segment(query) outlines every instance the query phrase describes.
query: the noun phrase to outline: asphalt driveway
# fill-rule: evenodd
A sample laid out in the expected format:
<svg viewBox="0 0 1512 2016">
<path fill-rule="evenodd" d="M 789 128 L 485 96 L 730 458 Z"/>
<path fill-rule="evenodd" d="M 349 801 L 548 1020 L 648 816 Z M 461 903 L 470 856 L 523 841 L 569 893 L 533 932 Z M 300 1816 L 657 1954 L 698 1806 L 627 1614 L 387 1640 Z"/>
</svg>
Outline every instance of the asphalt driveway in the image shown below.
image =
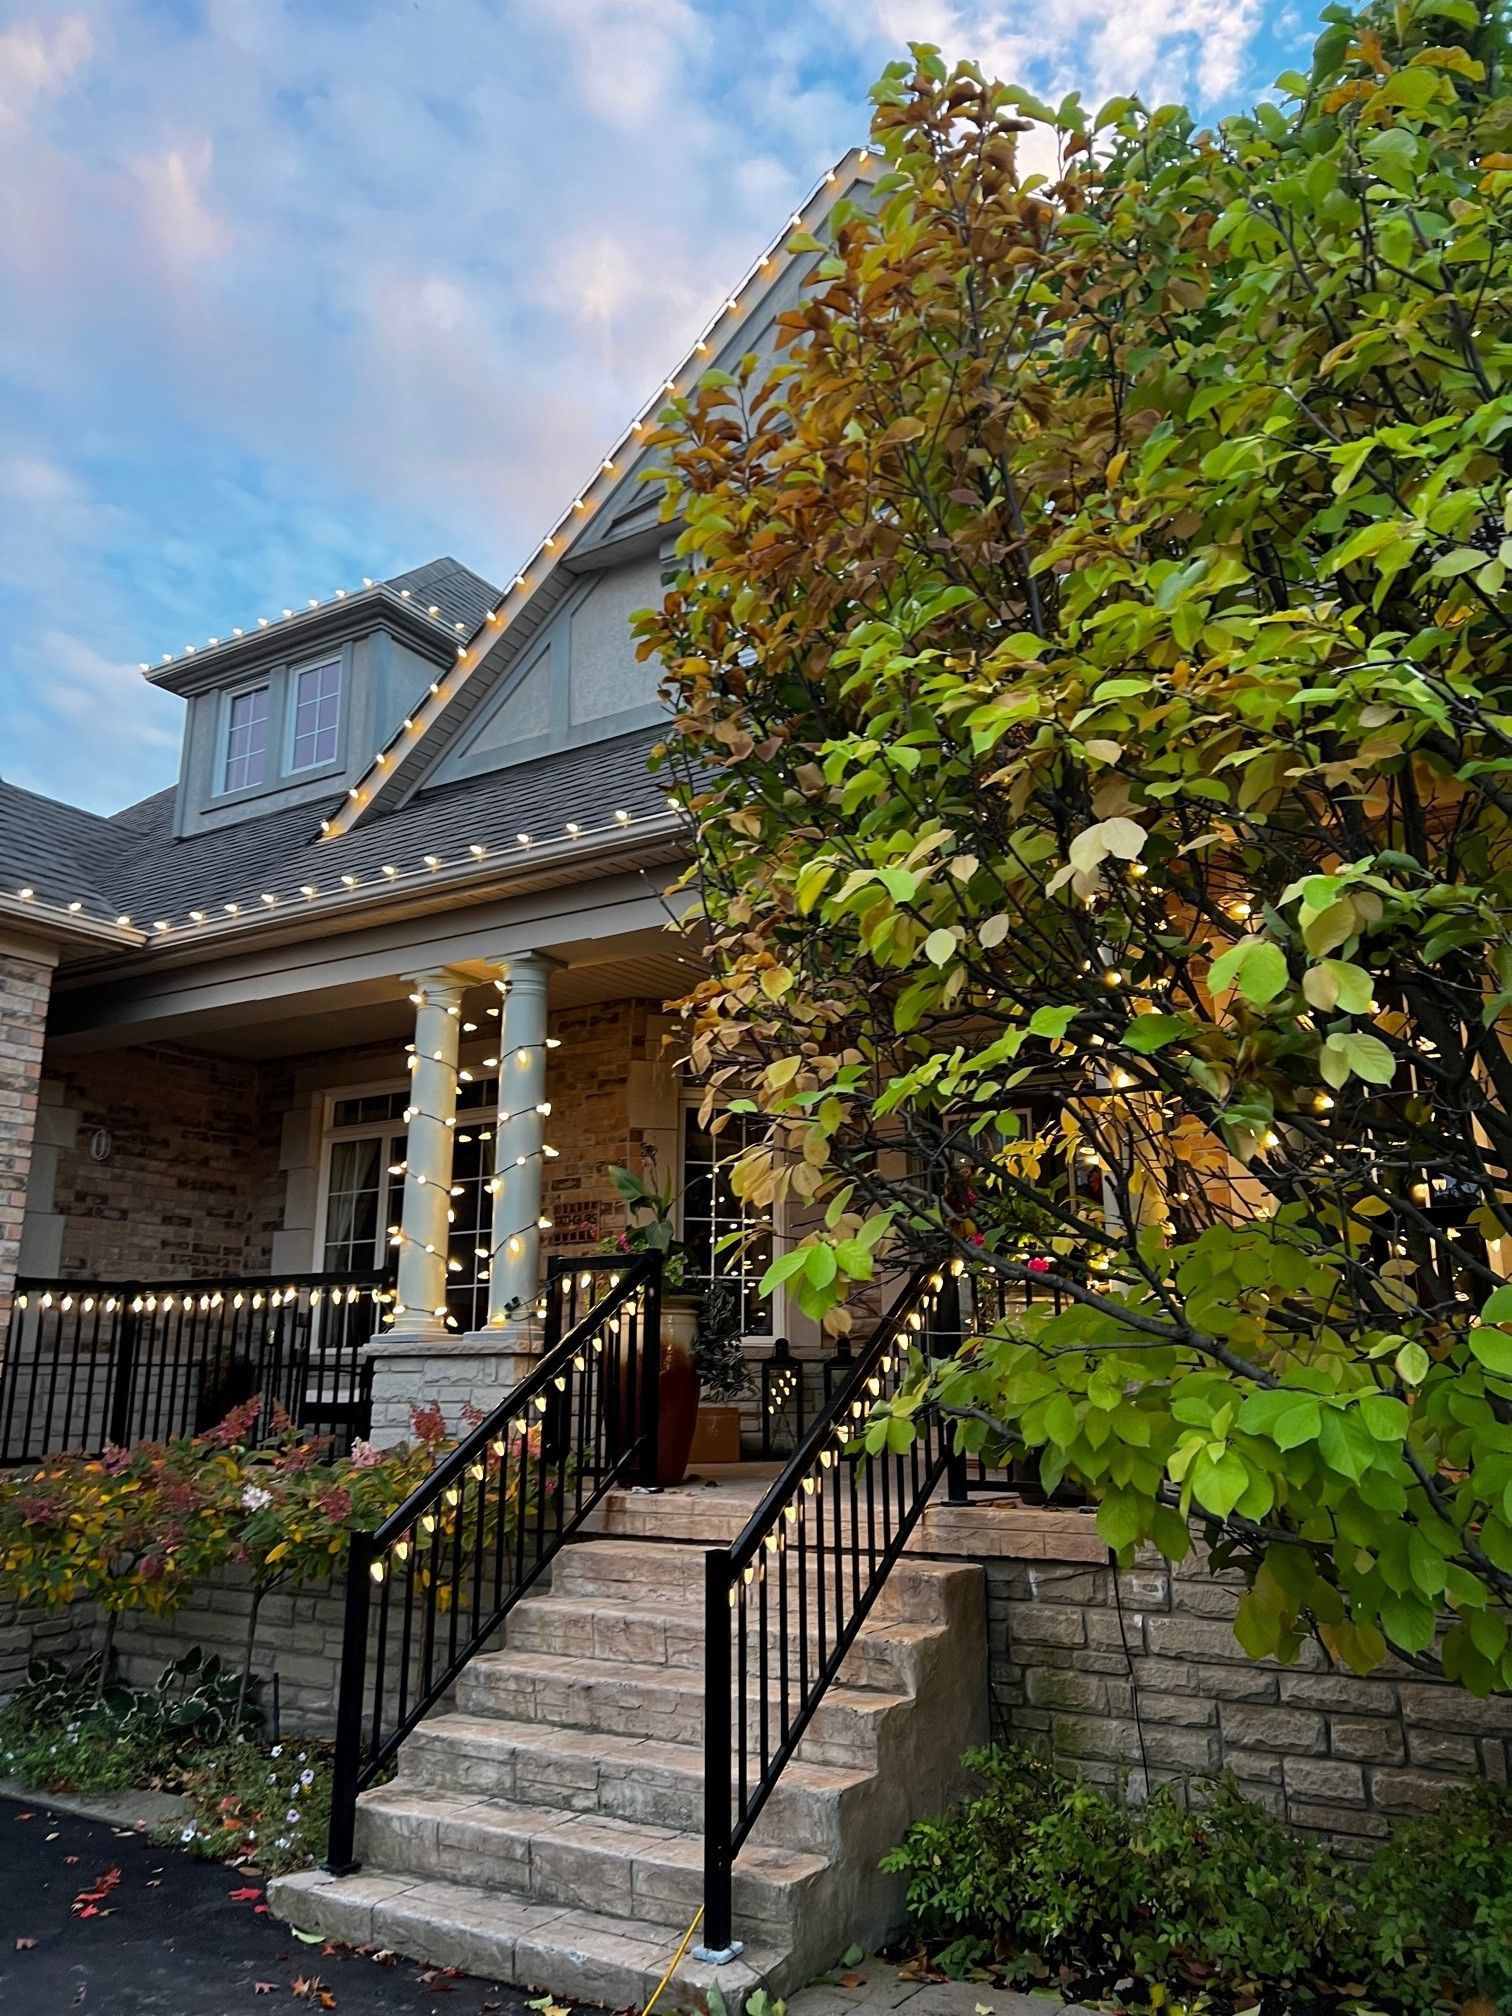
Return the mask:
<svg viewBox="0 0 1512 2016">
<path fill-rule="evenodd" d="M 383 1960 L 332 1944 L 306 1943 L 265 1910 L 260 1880 L 155 1844 L 143 1833 L 52 1811 L 44 1800 L 26 1804 L 0 1798 L 0 2011 L 17 2016 L 235 2016 L 336 2010 L 350 2016 L 541 2016 L 522 1992 L 389 1956 Z"/>
</svg>

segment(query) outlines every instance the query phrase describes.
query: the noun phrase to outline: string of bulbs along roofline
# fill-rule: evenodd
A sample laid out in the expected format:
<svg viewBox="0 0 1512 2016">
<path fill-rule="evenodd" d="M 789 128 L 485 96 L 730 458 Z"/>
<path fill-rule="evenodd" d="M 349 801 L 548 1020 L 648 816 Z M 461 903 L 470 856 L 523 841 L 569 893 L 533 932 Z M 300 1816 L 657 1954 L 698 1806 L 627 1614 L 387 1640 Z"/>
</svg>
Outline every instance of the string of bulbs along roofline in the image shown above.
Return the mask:
<svg viewBox="0 0 1512 2016">
<path fill-rule="evenodd" d="M 469 843 L 465 854 L 450 858 L 432 853 L 423 854 L 419 867 L 384 864 L 362 876 L 345 870 L 328 889 L 309 882 L 290 889 L 261 891 L 258 897 L 224 901 L 207 910 L 196 906 L 167 918 L 156 918 L 148 925 L 138 925 L 130 913 L 118 913 L 108 906 L 92 909 L 82 897 L 66 901 L 38 896 L 33 884 L 18 886 L 15 898 L 43 915 L 83 917 L 142 932 L 146 944 L 161 942 L 175 931 L 201 934 L 209 928 L 225 929 L 254 917 L 266 917 L 285 907 L 303 910 L 316 903 L 347 900 L 402 887 L 414 889 L 447 868 L 474 871 L 487 861 L 504 862 L 538 850 L 550 850 L 599 834 L 623 833 L 662 815 L 618 810 L 602 824 L 565 821 L 562 837 L 518 833 L 513 851 L 504 844 Z M 669 796 L 668 811 L 682 809 Z"/>
<path fill-rule="evenodd" d="M 683 375 L 710 355 L 713 340 L 728 316 L 739 316 L 747 290 L 775 267 L 789 233 L 803 230 L 806 215 L 820 196 L 841 180 L 845 155 L 814 186 L 708 322 L 691 348 L 624 430 L 589 481 L 538 544 L 495 608 L 488 611 L 469 639 L 457 647 L 458 663 L 443 681 L 433 682 L 421 714 L 410 715 L 373 759 L 360 783 L 349 788 L 346 805 L 322 828 L 322 838 L 339 837 L 386 781 L 381 773 L 416 747 L 489 654 L 483 643 L 489 631 L 506 629 L 512 617 L 511 601 L 528 596 L 533 586 L 531 570 L 544 563 L 548 570 L 557 563 L 559 545 L 569 545 L 602 499 L 593 495 L 606 480 L 621 473 L 617 459 L 653 425 L 666 399 L 684 396 L 698 380 L 682 385 Z M 864 147 L 854 151 L 858 175 L 869 171 L 872 150 Z"/>
<path fill-rule="evenodd" d="M 332 607 L 365 593 L 385 588 L 388 584 L 364 575 L 360 589 L 337 588 L 327 599 L 311 597 L 299 608 L 284 607 L 279 618 L 257 617 L 251 627 L 233 626 L 227 638 L 210 635 L 205 646 L 185 645 L 180 653 L 161 652 L 159 664 L 169 665 L 277 628 L 283 621 L 296 620 L 323 607 Z M 408 603 L 450 637 L 469 635 L 465 623 L 459 620 L 447 621 L 439 605 L 417 603 L 410 588 L 394 590 L 398 599 Z M 139 671 L 149 675 L 154 667 L 147 661 L 139 661 Z"/>
</svg>

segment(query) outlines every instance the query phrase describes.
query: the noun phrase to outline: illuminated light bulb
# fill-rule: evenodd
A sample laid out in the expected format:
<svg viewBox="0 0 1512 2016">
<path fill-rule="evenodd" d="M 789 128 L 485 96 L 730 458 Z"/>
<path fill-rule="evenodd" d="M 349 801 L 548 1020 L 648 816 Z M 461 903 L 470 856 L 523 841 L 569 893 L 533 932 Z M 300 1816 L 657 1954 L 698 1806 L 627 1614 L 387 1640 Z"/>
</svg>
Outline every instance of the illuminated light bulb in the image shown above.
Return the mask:
<svg viewBox="0 0 1512 2016">
<path fill-rule="evenodd" d="M 549 551 L 555 551 L 556 540 L 554 536 L 548 535 L 542 542 L 544 550 Z"/>
<path fill-rule="evenodd" d="M 1114 967 L 1105 970 L 1102 977 L 1104 985 L 1111 989 L 1115 989 L 1122 985 L 1124 977 L 1121 969 Z"/>
<path fill-rule="evenodd" d="M 300 893 L 308 899 L 314 899 L 318 894 L 318 888 L 314 885 L 301 885 Z"/>
<path fill-rule="evenodd" d="M 401 599 L 411 599 L 411 589 L 404 588 L 399 591 Z"/>
<path fill-rule="evenodd" d="M 379 768 L 384 767 L 387 763 L 388 757 L 385 751 L 380 750 L 375 756 L 374 761 Z"/>
<path fill-rule="evenodd" d="M 386 864 L 381 867 L 381 872 L 386 878 L 393 879 L 397 877 L 398 871 L 396 867 L 391 864 Z"/>
<path fill-rule="evenodd" d="M 426 866 L 433 871 L 439 869 L 442 864 L 442 858 L 433 854 L 426 854 L 423 858 Z"/>
<path fill-rule="evenodd" d="M 486 847 L 476 843 L 472 843 L 468 849 L 475 859 L 480 860 L 486 859 L 487 851 Z"/>
<path fill-rule="evenodd" d="M 282 614 L 284 618 L 291 618 L 293 613 L 292 609 L 288 608 L 284 608 Z"/>
<path fill-rule="evenodd" d="M 264 628 L 269 626 L 269 619 L 260 615 L 256 620 L 258 627 Z"/>
<path fill-rule="evenodd" d="M 189 913 L 191 920 L 202 924 L 205 920 L 205 912 L 195 909 L 191 909 Z"/>
<path fill-rule="evenodd" d="M 617 809 L 614 815 L 616 822 L 622 825 L 627 825 L 630 821 L 631 815 L 626 811 L 621 809 Z"/>
<path fill-rule="evenodd" d="M 271 907 L 277 904 L 277 895 L 271 892 L 262 892 L 261 897 L 261 901 L 266 905 Z"/>
<path fill-rule="evenodd" d="M 566 832 L 571 836 L 576 837 L 580 835 L 582 829 L 579 823 L 572 821 L 567 821 L 565 828 Z"/>
<path fill-rule="evenodd" d="M 548 1036 L 544 1041 L 544 1047 L 549 1050 L 561 1047 L 562 1039 Z"/>
<path fill-rule="evenodd" d="M 1313 1109 L 1320 1114 L 1333 1109 L 1335 1102 L 1331 1095 L 1324 1092 L 1315 1093 L 1312 1101 Z"/>
<path fill-rule="evenodd" d="M 1260 1145 L 1267 1150 L 1272 1149 L 1279 1145 L 1280 1137 L 1273 1129 L 1267 1129 L 1260 1138 Z"/>
<path fill-rule="evenodd" d="M 342 882 L 348 889 L 357 887 L 357 879 L 355 875 L 348 872 L 342 874 L 341 879 Z"/>
<path fill-rule="evenodd" d="M 20 889 L 19 896 L 20 900 L 25 901 L 30 901 L 34 900 L 35 894 L 34 889 L 29 886 Z"/>
<path fill-rule="evenodd" d="M 331 821 L 328 819 L 322 819 L 320 823 L 320 830 L 323 837 L 328 835 L 331 829 Z"/>
<path fill-rule="evenodd" d="M 156 920 L 153 925 L 153 929 L 158 932 L 163 933 L 169 931 L 171 925 L 165 920 Z"/>
<path fill-rule="evenodd" d="M 517 841 L 522 846 L 528 848 L 533 844 L 532 836 L 527 833 L 522 832 L 517 834 Z"/>
<path fill-rule="evenodd" d="M 438 605 L 429 605 L 427 613 L 433 617 L 439 617 L 441 613 L 440 609 Z"/>
<path fill-rule="evenodd" d="M 239 914 L 239 905 L 233 902 L 228 902 L 223 906 L 227 914 L 234 916 Z"/>
<path fill-rule="evenodd" d="M 1422 1204 L 1429 1203 L 1431 1196 L 1430 1184 L 1424 1182 L 1419 1182 L 1411 1185 L 1410 1194 L 1413 1201 Z"/>
</svg>

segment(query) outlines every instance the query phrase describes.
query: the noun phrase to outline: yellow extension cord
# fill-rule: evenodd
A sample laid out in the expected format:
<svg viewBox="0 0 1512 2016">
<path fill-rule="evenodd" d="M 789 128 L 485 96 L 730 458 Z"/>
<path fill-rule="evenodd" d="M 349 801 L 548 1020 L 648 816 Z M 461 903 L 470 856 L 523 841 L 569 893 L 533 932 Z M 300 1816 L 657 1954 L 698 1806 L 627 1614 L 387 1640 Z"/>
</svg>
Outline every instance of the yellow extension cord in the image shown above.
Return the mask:
<svg viewBox="0 0 1512 2016">
<path fill-rule="evenodd" d="M 682 1960 L 704 1915 L 704 1909 L 701 1905 L 685 1934 L 672 1960 L 642 2012 L 642 2016 L 650 2016 L 668 1983 Z"/>
</svg>

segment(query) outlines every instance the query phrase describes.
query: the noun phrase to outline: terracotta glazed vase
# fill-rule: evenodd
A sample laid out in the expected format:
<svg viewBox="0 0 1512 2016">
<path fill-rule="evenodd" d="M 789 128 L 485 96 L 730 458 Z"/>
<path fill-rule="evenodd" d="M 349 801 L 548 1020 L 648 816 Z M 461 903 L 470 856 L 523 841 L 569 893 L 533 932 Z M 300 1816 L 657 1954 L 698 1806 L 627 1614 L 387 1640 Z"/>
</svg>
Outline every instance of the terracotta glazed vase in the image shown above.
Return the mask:
<svg viewBox="0 0 1512 2016">
<path fill-rule="evenodd" d="M 659 1430 L 657 1484 L 664 1489 L 682 1483 L 687 1471 L 698 1414 L 699 1380 L 694 1354 L 701 1302 L 697 1295 L 669 1294 L 662 1296 L 659 1380 Z"/>
</svg>

